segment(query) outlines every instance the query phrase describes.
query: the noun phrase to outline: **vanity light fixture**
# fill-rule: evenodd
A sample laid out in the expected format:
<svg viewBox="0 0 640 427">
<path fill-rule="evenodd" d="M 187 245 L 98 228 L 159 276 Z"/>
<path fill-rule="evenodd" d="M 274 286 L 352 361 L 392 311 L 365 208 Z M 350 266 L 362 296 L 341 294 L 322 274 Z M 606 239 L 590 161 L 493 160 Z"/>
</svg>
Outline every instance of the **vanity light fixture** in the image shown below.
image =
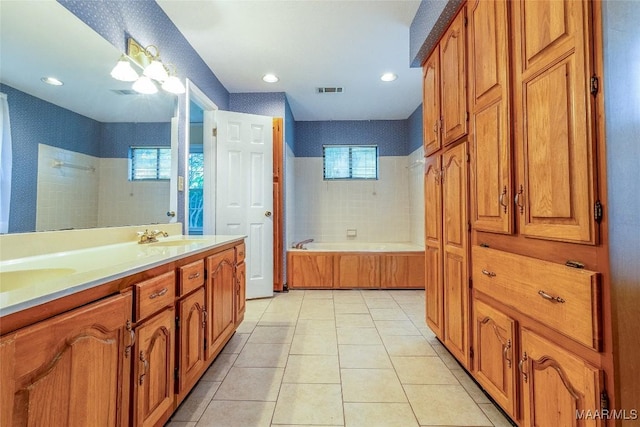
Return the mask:
<svg viewBox="0 0 640 427">
<path fill-rule="evenodd" d="M 132 88 L 139 93 L 148 94 L 155 94 L 158 90 L 156 84 L 159 84 L 166 91 L 175 94 L 180 94 L 185 92 L 185 88 L 182 82 L 176 75 L 175 65 L 171 74 L 170 74 L 167 67 L 161 62 L 159 51 L 157 47 L 153 45 L 148 46 L 144 48 L 137 42 L 133 38 L 129 38 L 127 45 L 127 55 L 122 55 L 111 72 L 111 76 L 117 80 L 126 81 L 134 81 Z M 143 71 L 140 77 L 131 65 L 130 61 L 132 61 L 141 67 Z"/>
<path fill-rule="evenodd" d="M 53 77 L 42 77 L 41 80 L 43 82 L 50 85 L 55 86 L 62 86 L 64 83 L 58 79 Z"/>
<path fill-rule="evenodd" d="M 116 65 L 111 72 L 111 76 L 115 79 L 122 81 L 131 82 L 136 81 L 139 77 L 138 73 L 135 70 L 127 58 L 126 55 L 122 54 Z"/>
<path fill-rule="evenodd" d="M 279 81 L 279 79 L 276 75 L 269 73 L 270 74 L 266 74 L 262 77 L 263 81 L 267 82 L 268 83 L 275 83 Z"/>
<path fill-rule="evenodd" d="M 391 82 L 396 80 L 398 76 L 396 74 L 389 72 L 388 73 L 384 73 L 380 78 L 382 81 L 387 82 Z"/>
</svg>

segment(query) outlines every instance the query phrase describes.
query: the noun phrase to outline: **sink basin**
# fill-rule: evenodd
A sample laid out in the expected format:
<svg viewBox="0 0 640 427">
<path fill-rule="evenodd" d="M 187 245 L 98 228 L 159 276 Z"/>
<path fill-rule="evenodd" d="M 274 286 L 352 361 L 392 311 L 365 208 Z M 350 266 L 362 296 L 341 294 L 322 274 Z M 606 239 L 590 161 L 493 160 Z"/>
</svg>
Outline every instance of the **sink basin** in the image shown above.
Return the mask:
<svg viewBox="0 0 640 427">
<path fill-rule="evenodd" d="M 13 271 L 4 271 L 0 272 L 0 292 L 6 292 L 41 283 L 50 280 L 74 274 L 76 270 L 69 268 L 44 268 L 42 269 L 19 270 Z"/>
<path fill-rule="evenodd" d="M 181 239 L 179 240 L 169 240 L 165 241 L 161 240 L 147 245 L 155 247 L 162 246 L 185 246 L 191 244 L 200 244 L 205 242 L 204 240 L 196 239 Z"/>
</svg>

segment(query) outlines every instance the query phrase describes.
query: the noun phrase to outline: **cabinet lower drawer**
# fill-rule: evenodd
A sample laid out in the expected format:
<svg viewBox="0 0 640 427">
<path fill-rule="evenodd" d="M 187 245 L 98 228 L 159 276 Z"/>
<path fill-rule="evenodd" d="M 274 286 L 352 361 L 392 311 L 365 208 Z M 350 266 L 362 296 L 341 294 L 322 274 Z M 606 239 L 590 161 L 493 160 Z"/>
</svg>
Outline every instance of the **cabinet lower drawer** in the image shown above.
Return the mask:
<svg viewBox="0 0 640 427">
<path fill-rule="evenodd" d="M 599 273 L 587 270 L 572 268 L 559 264 L 474 245 L 472 249 L 473 281 L 475 289 L 535 319 L 590 348 L 601 350 L 601 317 Z"/>
</svg>

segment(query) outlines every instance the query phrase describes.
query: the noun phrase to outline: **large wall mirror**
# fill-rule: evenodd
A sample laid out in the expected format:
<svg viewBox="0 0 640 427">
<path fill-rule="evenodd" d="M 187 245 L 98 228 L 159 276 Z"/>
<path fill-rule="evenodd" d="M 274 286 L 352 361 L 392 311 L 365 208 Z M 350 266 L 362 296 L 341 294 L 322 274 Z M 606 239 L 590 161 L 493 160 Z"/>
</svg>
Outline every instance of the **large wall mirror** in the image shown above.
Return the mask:
<svg viewBox="0 0 640 427">
<path fill-rule="evenodd" d="M 177 161 L 170 158 L 177 152 L 177 129 L 172 130 L 177 106 L 177 96 L 160 91 L 152 95 L 139 94 L 131 89 L 131 84 L 113 79 L 109 74 L 122 53 L 57 2 L 3 2 L 0 6 L 0 92 L 7 95 L 12 141 L 12 181 L 9 232 L 19 232 L 161 223 L 174 221 L 167 213 L 176 210 L 177 195 L 169 193 L 178 187 L 172 183 L 177 174 L 175 170 L 145 179 L 132 179 L 131 148 L 141 148 L 138 167 L 158 156 L 158 167 L 177 168 Z M 41 78 L 54 77 L 62 81 L 62 87 L 45 84 Z"/>
</svg>

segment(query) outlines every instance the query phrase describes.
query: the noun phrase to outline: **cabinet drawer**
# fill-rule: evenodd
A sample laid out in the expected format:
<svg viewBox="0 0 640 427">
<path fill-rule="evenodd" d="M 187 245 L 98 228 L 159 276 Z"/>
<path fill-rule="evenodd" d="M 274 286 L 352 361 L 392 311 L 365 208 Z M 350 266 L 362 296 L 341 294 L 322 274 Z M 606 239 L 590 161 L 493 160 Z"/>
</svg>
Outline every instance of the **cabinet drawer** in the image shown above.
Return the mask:
<svg viewBox="0 0 640 427">
<path fill-rule="evenodd" d="M 205 271 L 204 264 L 204 260 L 200 260 L 179 268 L 179 295 L 184 295 L 201 286 L 204 284 Z"/>
<path fill-rule="evenodd" d="M 139 321 L 158 311 L 164 307 L 173 304 L 175 297 L 175 273 L 172 271 L 134 285 L 135 293 L 135 307 L 136 321 Z"/>
<path fill-rule="evenodd" d="M 235 247 L 236 255 L 236 263 L 239 264 L 245 260 L 245 255 L 246 257 L 245 250 L 245 244 L 243 243 L 241 244 L 240 244 Z"/>
<path fill-rule="evenodd" d="M 588 347 L 599 350 L 601 346 L 601 313 L 599 273 L 587 270 L 572 268 L 559 264 L 487 248 L 474 246 L 472 250 L 473 280 L 474 288 L 513 308 Z"/>
</svg>

